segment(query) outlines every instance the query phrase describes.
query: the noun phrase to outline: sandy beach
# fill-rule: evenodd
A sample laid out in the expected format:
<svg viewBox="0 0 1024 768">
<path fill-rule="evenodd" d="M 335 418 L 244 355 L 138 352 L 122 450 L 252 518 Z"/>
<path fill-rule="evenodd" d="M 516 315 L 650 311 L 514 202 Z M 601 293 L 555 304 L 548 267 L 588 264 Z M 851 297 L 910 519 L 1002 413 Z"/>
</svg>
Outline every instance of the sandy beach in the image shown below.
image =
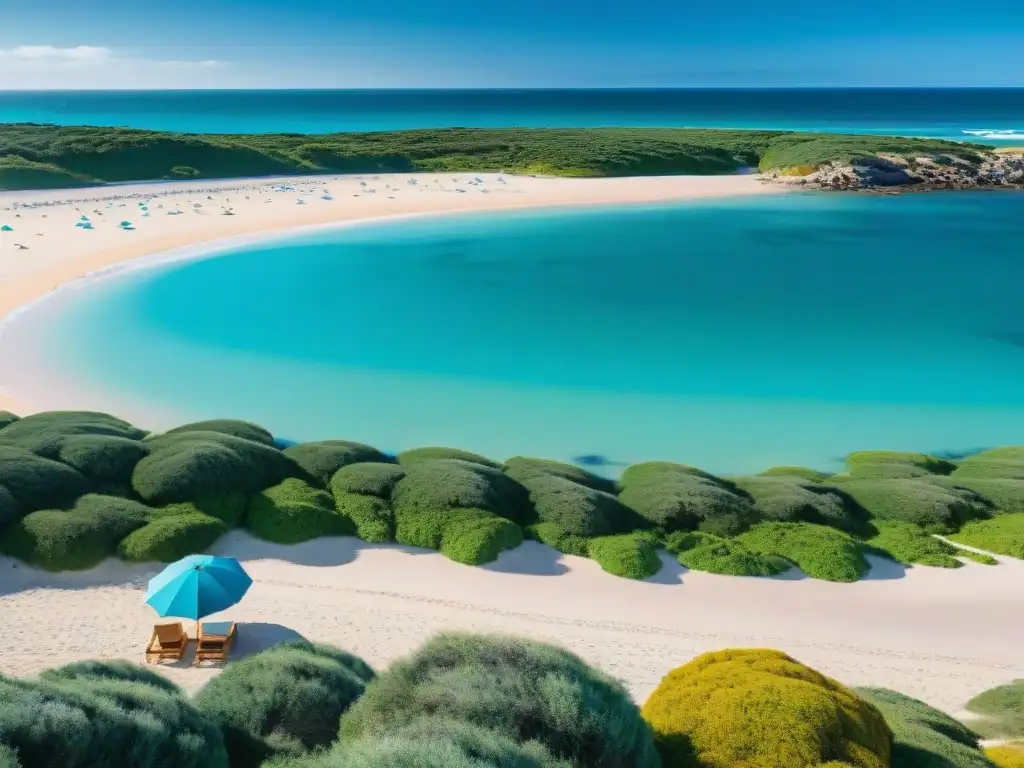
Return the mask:
<svg viewBox="0 0 1024 768">
<path fill-rule="evenodd" d="M 603 573 L 595 561 L 563 555 L 532 541 L 504 554 L 495 563 L 470 570 L 433 552 L 394 545 L 370 545 L 351 538 L 325 538 L 293 546 L 267 544 L 236 530 L 219 541 L 214 552 L 237 557 L 255 581 L 245 599 L 218 618 L 241 622 L 236 657 L 295 636 L 345 647 L 380 668 L 443 629 L 515 633 L 559 643 L 625 681 L 638 702 L 644 699 L 668 670 L 705 651 L 728 647 L 774 647 L 848 684 L 892 687 L 955 714 L 973 694 L 1024 675 L 1024 659 L 1021 655 L 1024 562 L 1005 559 L 996 567 L 969 563 L 956 570 L 921 567 L 907 569 L 877 560 L 870 579 L 852 584 L 838 584 L 791 576 L 774 579 L 737 578 L 687 571 L 666 557 L 663 571 L 644 584 Z M 0 607 L 5 637 L 0 673 L 22 675 L 86 657 L 140 660 L 154 620 L 153 611 L 143 604 L 145 583 L 160 568 L 109 561 L 89 572 L 50 574 L 0 558 Z M 218 670 L 166 664 L 160 669 L 187 690 L 197 689 Z"/>
</svg>

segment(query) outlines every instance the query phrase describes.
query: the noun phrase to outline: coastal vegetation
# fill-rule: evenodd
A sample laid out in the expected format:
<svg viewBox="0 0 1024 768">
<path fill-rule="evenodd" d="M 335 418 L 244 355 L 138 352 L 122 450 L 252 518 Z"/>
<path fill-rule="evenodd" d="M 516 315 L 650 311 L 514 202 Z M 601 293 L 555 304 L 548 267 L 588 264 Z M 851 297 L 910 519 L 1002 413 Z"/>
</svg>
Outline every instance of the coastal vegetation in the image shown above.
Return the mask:
<svg viewBox="0 0 1024 768">
<path fill-rule="evenodd" d="M 447 129 L 313 135 L 285 134 L 257 135 L 201 135 L 127 129 L 26 124 L 0 125 L 0 189 L 62 188 L 100 183 L 163 179 L 201 179 L 329 173 L 450 172 L 504 171 L 511 173 L 587 177 L 682 174 L 732 174 L 748 169 L 803 176 L 822 166 L 845 165 L 855 161 L 886 162 L 884 158 L 956 160 L 971 167 L 995 156 L 989 146 L 930 139 L 772 131 L 654 128 L 518 129 Z"/>
<path fill-rule="evenodd" d="M 238 527 L 263 540 L 289 545 L 324 536 L 356 536 L 373 545 L 388 542 L 435 550 L 459 564 L 484 565 L 529 538 L 571 555 L 593 558 L 606 572 L 633 580 L 654 577 L 663 567 L 662 550 L 689 569 L 736 576 L 773 576 L 795 568 L 814 579 L 854 582 L 868 574 L 873 556 L 906 565 L 958 568 L 967 560 L 996 566 L 990 553 L 1024 559 L 1024 490 L 1020 448 L 995 448 L 955 461 L 919 454 L 874 451 L 850 454 L 845 472 L 832 475 L 798 467 L 771 469 L 757 476 L 719 477 L 688 465 L 648 461 L 625 468 L 617 482 L 568 463 L 517 456 L 503 463 L 455 448 L 425 447 L 390 455 L 363 443 L 339 440 L 283 445 L 261 426 L 231 419 L 197 422 L 154 435 L 108 413 L 65 411 L 19 417 L 0 412 L 0 552 L 51 571 L 89 569 L 110 556 L 133 562 L 169 562 L 209 548 L 227 531 Z"/>
<path fill-rule="evenodd" d="M 641 708 L 630 698 L 623 684 L 562 648 L 520 637 L 449 632 L 436 635 L 416 651 L 379 672 L 344 650 L 296 638 L 230 663 L 191 698 L 156 671 L 124 662 L 80 662 L 45 671 L 34 679 L 0 678 L 0 767 L 27 768 L 35 766 L 173 768 L 683 768 L 1007 768 L 1020 766 L 1018 749 L 1011 744 L 981 752 L 977 735 L 968 727 L 922 702 L 891 690 L 849 688 L 777 650 L 729 649 L 706 653 L 669 672 Z"/>
</svg>

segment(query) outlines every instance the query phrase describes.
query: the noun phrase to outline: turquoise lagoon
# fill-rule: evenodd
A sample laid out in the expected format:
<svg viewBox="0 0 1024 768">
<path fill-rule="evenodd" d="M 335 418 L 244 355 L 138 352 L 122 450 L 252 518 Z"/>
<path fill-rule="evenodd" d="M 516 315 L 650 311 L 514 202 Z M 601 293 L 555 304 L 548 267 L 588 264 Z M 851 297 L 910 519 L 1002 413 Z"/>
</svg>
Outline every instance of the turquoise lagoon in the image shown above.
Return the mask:
<svg viewBox="0 0 1024 768">
<path fill-rule="evenodd" d="M 420 445 L 453 445 L 502 459 L 518 453 L 601 464 L 610 474 L 626 463 L 651 459 L 679 460 L 719 472 L 746 472 L 785 462 L 834 469 L 851 449 L 883 448 L 952 453 L 1024 440 L 1024 196 L 1016 193 L 952 193 L 899 196 L 800 194 L 714 200 L 654 207 L 608 207 L 412 218 L 305 232 L 227 248 L 207 258 L 164 263 L 79 284 L 15 318 L 2 338 L 25 363 L 0 375 L 12 393 L 49 387 L 78 392 L 76 402 L 122 414 L 153 428 L 195 418 L 230 416 L 258 421 L 289 440 L 348 438 L 396 451 Z"/>
</svg>

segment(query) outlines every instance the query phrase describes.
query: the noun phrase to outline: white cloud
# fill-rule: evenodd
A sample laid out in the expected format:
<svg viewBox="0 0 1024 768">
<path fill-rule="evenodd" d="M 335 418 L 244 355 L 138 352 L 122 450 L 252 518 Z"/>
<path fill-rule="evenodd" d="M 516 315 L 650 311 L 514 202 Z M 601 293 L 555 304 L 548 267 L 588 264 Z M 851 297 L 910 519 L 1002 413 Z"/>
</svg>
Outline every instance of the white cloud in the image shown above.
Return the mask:
<svg viewBox="0 0 1024 768">
<path fill-rule="evenodd" d="M 119 51 L 104 46 L 82 45 L 70 47 L 58 47 L 50 45 L 23 45 L 0 50 L 0 88 L 22 88 L 135 87 L 146 84 L 150 78 L 156 78 L 163 83 L 155 87 L 175 86 L 174 77 L 179 76 L 178 84 L 187 86 L 208 71 L 226 66 L 227 62 L 216 60 L 161 59 L 143 56 L 133 52 Z"/>
</svg>

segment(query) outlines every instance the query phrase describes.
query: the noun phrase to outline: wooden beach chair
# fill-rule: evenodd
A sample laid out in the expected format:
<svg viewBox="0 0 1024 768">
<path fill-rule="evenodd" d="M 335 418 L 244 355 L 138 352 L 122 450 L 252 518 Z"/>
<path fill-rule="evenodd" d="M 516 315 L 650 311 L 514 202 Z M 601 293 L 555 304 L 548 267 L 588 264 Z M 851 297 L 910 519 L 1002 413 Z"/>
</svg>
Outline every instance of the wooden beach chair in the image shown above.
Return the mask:
<svg viewBox="0 0 1024 768">
<path fill-rule="evenodd" d="M 166 624 L 155 624 L 153 633 L 146 650 L 146 662 L 159 661 L 165 659 L 180 660 L 184 656 L 189 640 L 188 636 L 181 622 Z"/>
<path fill-rule="evenodd" d="M 194 660 L 195 666 L 204 661 L 226 662 L 229 653 L 237 633 L 235 622 L 203 622 L 199 626 L 198 642 Z"/>
</svg>

